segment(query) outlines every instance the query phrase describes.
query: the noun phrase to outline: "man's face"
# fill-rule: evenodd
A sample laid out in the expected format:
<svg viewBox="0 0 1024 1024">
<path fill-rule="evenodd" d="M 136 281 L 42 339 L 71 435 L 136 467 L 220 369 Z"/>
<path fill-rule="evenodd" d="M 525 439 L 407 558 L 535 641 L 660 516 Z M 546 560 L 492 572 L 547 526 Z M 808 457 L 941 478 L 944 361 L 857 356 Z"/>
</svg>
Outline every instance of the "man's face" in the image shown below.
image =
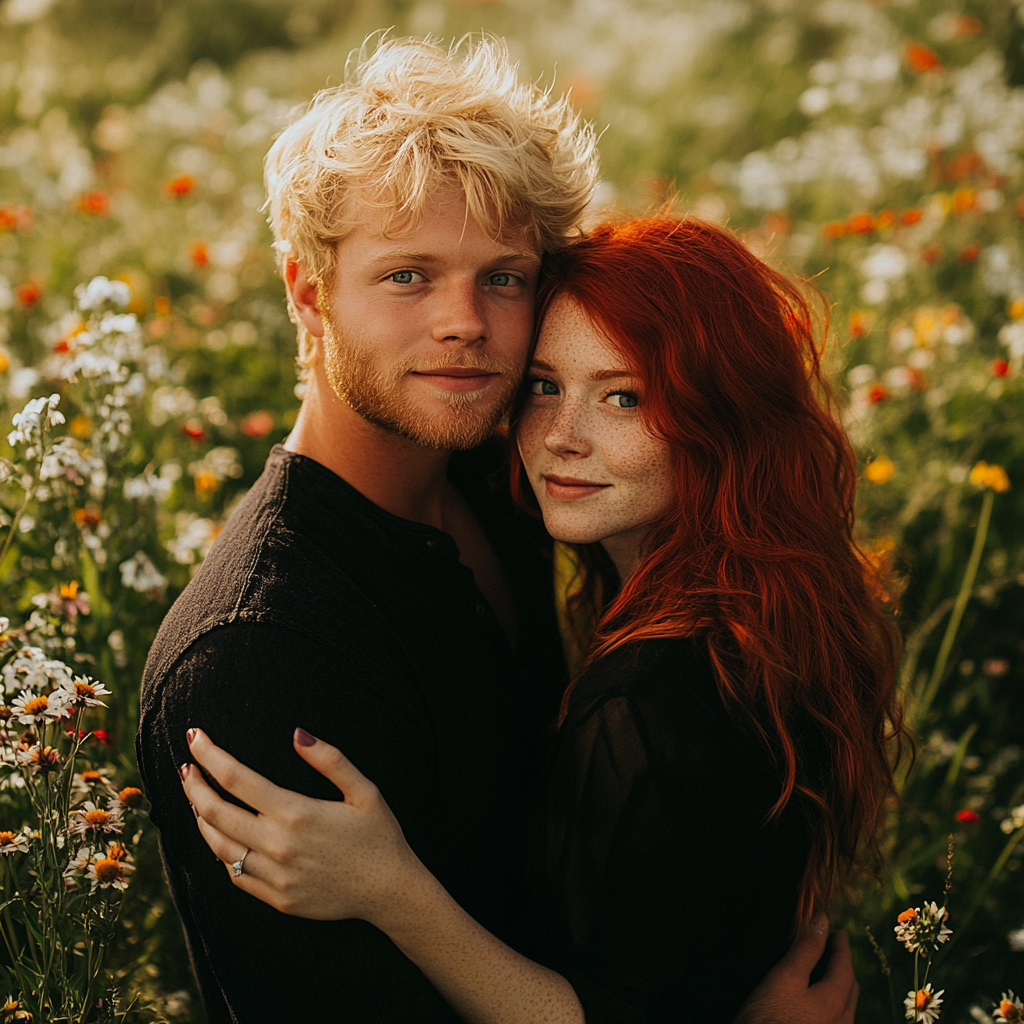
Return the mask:
<svg viewBox="0 0 1024 1024">
<path fill-rule="evenodd" d="M 442 192 L 430 205 L 418 230 L 394 239 L 382 236 L 379 216 L 367 219 L 338 244 L 337 272 L 331 286 L 321 290 L 326 376 L 337 395 L 368 421 L 423 446 L 436 449 L 462 449 L 475 446 L 488 436 L 513 398 L 521 380 L 531 339 L 534 291 L 540 260 L 533 246 L 520 232 L 498 241 L 487 236 L 469 214 L 463 194 L 456 191 Z"/>
</svg>

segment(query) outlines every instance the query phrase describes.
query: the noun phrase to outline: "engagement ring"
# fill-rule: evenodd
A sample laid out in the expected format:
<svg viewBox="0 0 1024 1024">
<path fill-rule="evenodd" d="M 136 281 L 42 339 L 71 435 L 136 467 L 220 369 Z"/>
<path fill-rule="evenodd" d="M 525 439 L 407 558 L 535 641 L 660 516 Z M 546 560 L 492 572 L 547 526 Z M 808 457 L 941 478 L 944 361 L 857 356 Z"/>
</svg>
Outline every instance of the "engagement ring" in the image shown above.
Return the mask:
<svg viewBox="0 0 1024 1024">
<path fill-rule="evenodd" d="M 239 859 L 231 864 L 231 869 L 232 867 L 234 877 L 237 878 L 242 876 L 244 871 L 244 862 L 246 857 L 250 851 L 248 848 Z"/>
</svg>

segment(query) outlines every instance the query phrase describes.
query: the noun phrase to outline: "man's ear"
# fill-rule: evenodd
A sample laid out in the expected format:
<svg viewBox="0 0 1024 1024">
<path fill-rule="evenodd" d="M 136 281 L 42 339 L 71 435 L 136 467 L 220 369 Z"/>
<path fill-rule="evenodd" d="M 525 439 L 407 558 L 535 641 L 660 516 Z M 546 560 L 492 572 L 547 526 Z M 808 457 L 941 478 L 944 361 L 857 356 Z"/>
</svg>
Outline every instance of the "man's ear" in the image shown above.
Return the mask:
<svg viewBox="0 0 1024 1024">
<path fill-rule="evenodd" d="M 302 266 L 296 261 L 289 260 L 285 267 L 284 279 L 293 311 L 302 325 L 310 335 L 320 338 L 324 336 L 324 324 L 320 309 L 317 285 L 308 278 Z"/>
</svg>

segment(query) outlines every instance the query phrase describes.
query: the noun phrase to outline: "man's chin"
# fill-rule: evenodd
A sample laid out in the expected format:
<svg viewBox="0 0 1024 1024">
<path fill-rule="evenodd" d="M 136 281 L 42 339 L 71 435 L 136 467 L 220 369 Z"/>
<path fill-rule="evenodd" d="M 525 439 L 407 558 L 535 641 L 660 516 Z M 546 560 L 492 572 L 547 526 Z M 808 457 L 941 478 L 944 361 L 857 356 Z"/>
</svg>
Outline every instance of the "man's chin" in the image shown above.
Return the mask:
<svg viewBox="0 0 1024 1024">
<path fill-rule="evenodd" d="M 391 409 L 388 415 L 376 415 L 357 409 L 366 419 L 385 430 L 425 448 L 436 450 L 466 450 L 477 446 L 490 437 L 501 418 L 502 409 L 486 408 L 484 403 L 470 405 L 465 403 L 456 407 L 445 405 L 428 409 L 403 410 L 404 415 L 395 415 Z"/>
</svg>

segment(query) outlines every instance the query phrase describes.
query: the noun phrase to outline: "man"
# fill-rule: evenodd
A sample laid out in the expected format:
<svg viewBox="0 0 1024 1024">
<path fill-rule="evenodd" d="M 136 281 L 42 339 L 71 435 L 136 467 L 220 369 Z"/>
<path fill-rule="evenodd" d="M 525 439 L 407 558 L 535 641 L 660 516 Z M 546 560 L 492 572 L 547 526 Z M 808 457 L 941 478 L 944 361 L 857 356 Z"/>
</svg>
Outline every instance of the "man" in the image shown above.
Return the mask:
<svg viewBox="0 0 1024 1024">
<path fill-rule="evenodd" d="M 291 751 L 291 732 L 301 725 L 344 750 L 380 788 L 421 859 L 462 906 L 498 937 L 523 949 L 517 846 L 543 724 L 550 719 L 565 681 L 552 609 L 550 570 L 500 484 L 501 453 L 491 434 L 519 385 L 528 352 L 540 255 L 562 244 L 576 229 L 596 178 L 594 139 L 565 106 L 519 84 L 500 46 L 482 42 L 461 62 L 426 44 L 383 44 L 347 86 L 325 92 L 276 142 L 266 164 L 272 223 L 308 383 L 298 421 L 163 624 L 146 665 L 138 750 L 169 877 L 211 1024 L 281 1020 L 451 1022 L 459 1019 L 423 976 L 383 934 L 360 920 L 319 922 L 282 915 L 233 888 L 202 841 L 176 775 L 188 755 L 184 732 L 194 725 L 278 785 L 328 799 L 337 792 Z M 749 1020 L 800 1020 L 811 962 L 791 964 L 759 994 L 767 1010 Z M 853 981 L 839 979 L 834 1016 L 805 1016 L 807 1022 L 838 1020 Z M 817 933 L 796 950 L 819 949 L 825 940 Z"/>
</svg>

